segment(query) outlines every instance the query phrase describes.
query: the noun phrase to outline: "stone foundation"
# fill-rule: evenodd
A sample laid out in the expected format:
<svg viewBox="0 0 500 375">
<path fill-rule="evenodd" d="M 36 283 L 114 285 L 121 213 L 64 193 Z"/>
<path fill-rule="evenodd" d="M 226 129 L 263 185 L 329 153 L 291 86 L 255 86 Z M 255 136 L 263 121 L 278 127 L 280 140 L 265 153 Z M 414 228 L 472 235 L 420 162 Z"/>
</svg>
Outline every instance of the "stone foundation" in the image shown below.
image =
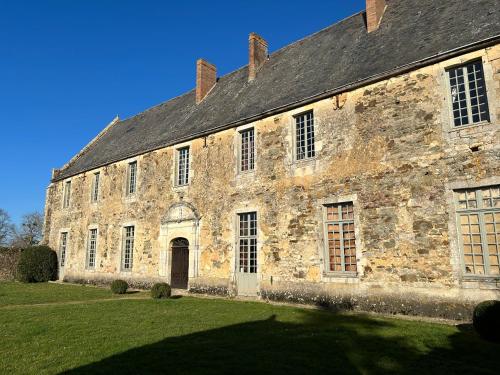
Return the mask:
<svg viewBox="0 0 500 375">
<path fill-rule="evenodd" d="M 339 286 L 305 283 L 280 283 L 273 285 L 266 283 L 261 286 L 260 294 L 261 298 L 273 301 L 310 304 L 336 311 L 358 311 L 419 316 L 457 320 L 471 320 L 474 307 L 480 301 L 490 299 L 500 299 L 500 292 L 493 290 L 476 291 L 472 293 L 456 288 L 452 289 L 438 288 L 428 289 L 397 285 L 387 285 L 383 287 L 376 285 L 371 286 L 367 285 Z"/>
<path fill-rule="evenodd" d="M 223 296 L 227 297 L 234 295 L 234 289 L 228 281 L 224 279 L 208 278 L 198 278 L 189 281 L 189 292 L 196 294 L 205 294 Z"/>
</svg>

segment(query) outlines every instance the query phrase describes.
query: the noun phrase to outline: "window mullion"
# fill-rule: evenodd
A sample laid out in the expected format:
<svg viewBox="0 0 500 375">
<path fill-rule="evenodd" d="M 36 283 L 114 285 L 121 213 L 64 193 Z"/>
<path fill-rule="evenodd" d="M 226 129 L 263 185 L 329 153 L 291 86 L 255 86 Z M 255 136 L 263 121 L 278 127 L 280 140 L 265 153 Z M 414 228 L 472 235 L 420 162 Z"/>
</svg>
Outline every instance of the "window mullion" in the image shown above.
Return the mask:
<svg viewBox="0 0 500 375">
<path fill-rule="evenodd" d="M 468 119 L 468 124 L 473 124 L 472 110 L 472 106 L 470 94 L 469 79 L 467 68 L 467 66 L 463 66 L 462 69 L 464 80 L 465 90 L 466 100 L 466 104 Z"/>
<path fill-rule="evenodd" d="M 481 244 L 482 250 L 483 260 L 485 275 L 489 275 L 490 273 L 489 253 L 487 236 L 486 231 L 486 227 L 484 219 L 484 213 L 480 212 L 478 212 L 481 240 Z"/>
<path fill-rule="evenodd" d="M 341 271 L 344 272 L 346 271 L 345 262 L 345 257 L 344 238 L 344 222 L 342 221 L 339 222 L 340 243 L 341 265 Z"/>
</svg>

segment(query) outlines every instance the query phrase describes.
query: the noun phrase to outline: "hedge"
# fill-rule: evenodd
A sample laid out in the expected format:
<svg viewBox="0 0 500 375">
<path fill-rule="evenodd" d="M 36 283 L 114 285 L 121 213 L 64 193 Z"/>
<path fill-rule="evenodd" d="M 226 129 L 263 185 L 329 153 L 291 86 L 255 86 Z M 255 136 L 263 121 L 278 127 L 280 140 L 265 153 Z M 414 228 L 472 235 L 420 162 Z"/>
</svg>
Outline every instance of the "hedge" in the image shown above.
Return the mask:
<svg viewBox="0 0 500 375">
<path fill-rule="evenodd" d="M 26 282 L 44 282 L 57 280 L 58 274 L 58 264 L 56 252 L 47 246 L 34 246 L 22 250 L 17 267 L 17 272 L 16 277 L 19 281 Z"/>
</svg>

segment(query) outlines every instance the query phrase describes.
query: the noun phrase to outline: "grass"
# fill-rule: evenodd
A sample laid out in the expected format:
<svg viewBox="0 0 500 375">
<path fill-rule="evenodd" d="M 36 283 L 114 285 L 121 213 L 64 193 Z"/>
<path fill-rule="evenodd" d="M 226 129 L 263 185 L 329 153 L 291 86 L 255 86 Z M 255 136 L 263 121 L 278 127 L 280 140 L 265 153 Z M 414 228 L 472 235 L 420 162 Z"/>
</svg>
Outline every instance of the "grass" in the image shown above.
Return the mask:
<svg viewBox="0 0 500 375">
<path fill-rule="evenodd" d="M 0 306 L 17 305 L 55 303 L 62 302 L 83 301 L 107 298 L 120 298 L 121 296 L 112 294 L 110 290 L 96 287 L 80 285 L 46 283 L 40 284 L 25 284 L 10 282 L 0 282 Z M 124 295 L 129 297 L 129 294 Z"/>
<path fill-rule="evenodd" d="M 46 374 L 131 373 L 136 374 L 159 373 L 184 374 L 203 373 L 216 374 L 225 373 L 252 374 L 259 373 L 288 374 L 296 373 L 377 374 L 433 373 L 437 374 L 472 373 L 496 374 L 499 367 L 500 345 L 482 341 L 471 328 L 363 315 L 347 315 L 260 303 L 186 297 L 166 300 L 136 299 L 107 300 L 110 296 L 107 291 L 94 288 L 66 285 L 45 284 L 27 285 L 3 282 L 0 287 L 0 373 L 18 374 Z M 61 301 L 61 304 L 30 306 L 28 296 L 36 303 Z M 83 297 L 80 303 L 63 303 Z M 88 300 L 104 299 L 98 302 Z"/>
</svg>

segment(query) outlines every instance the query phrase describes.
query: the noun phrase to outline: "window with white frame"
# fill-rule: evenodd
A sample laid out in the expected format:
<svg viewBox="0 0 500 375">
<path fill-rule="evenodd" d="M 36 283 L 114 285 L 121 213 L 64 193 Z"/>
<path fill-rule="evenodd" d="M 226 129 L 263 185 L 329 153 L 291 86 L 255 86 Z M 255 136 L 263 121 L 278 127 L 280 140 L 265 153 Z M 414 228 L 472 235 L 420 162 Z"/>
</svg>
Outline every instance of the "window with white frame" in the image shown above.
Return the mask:
<svg viewBox="0 0 500 375">
<path fill-rule="evenodd" d="M 88 269 L 92 269 L 95 268 L 96 257 L 97 247 L 97 242 L 98 230 L 95 228 L 93 228 L 89 230 L 89 234 L 87 250 L 87 263 L 86 265 Z"/>
<path fill-rule="evenodd" d="M 302 160 L 315 157 L 315 138 L 314 121 L 313 112 L 311 111 L 306 113 L 295 116 L 296 149 L 296 160 Z"/>
<path fill-rule="evenodd" d="M 131 195 L 135 194 L 136 190 L 137 178 L 137 162 L 135 161 L 128 164 L 127 177 L 127 195 Z"/>
<path fill-rule="evenodd" d="M 189 182 L 189 154 L 190 150 L 189 147 L 184 147 L 177 150 L 177 162 L 176 185 L 179 186 L 187 185 Z"/>
<path fill-rule="evenodd" d="M 326 250 L 326 264 L 327 272 L 344 272 L 353 273 L 357 272 L 356 247 L 356 243 L 354 221 L 354 207 L 352 201 L 343 203 L 326 205 L 324 210 L 325 214 Z"/>
<path fill-rule="evenodd" d="M 94 173 L 93 178 L 91 193 L 91 202 L 94 203 L 98 202 L 99 196 L 100 174 L 101 173 L 98 172 Z"/>
<path fill-rule="evenodd" d="M 457 216 L 460 234 L 460 245 L 462 253 L 464 271 L 465 275 L 500 275 L 500 185 L 486 187 L 460 190 L 455 191 L 455 198 L 457 202 Z"/>
<path fill-rule="evenodd" d="M 483 67 L 481 60 L 475 60 L 464 65 L 452 68 L 447 71 L 450 85 L 451 97 L 454 125 L 459 126 L 467 125 L 485 121 L 489 121 L 489 115 L 488 102 Z"/>
<path fill-rule="evenodd" d="M 238 260 L 239 272 L 248 273 L 257 273 L 257 212 L 250 212 L 248 213 L 242 213 L 238 215 Z"/>
<path fill-rule="evenodd" d="M 71 181 L 67 181 L 64 183 L 63 200 L 63 208 L 68 208 L 70 205 L 71 187 Z"/>
<path fill-rule="evenodd" d="M 132 269 L 133 261 L 134 242 L 135 230 L 135 226 L 127 226 L 123 228 L 122 263 L 122 271 L 128 271 Z"/>
<path fill-rule="evenodd" d="M 255 150 L 254 127 L 249 129 L 245 129 L 240 132 L 240 172 L 245 172 L 254 170 L 255 164 Z"/>
<path fill-rule="evenodd" d="M 60 237 L 59 251 L 60 267 L 64 267 L 65 266 L 66 258 L 67 247 L 68 233 L 66 232 L 61 232 Z"/>
</svg>

